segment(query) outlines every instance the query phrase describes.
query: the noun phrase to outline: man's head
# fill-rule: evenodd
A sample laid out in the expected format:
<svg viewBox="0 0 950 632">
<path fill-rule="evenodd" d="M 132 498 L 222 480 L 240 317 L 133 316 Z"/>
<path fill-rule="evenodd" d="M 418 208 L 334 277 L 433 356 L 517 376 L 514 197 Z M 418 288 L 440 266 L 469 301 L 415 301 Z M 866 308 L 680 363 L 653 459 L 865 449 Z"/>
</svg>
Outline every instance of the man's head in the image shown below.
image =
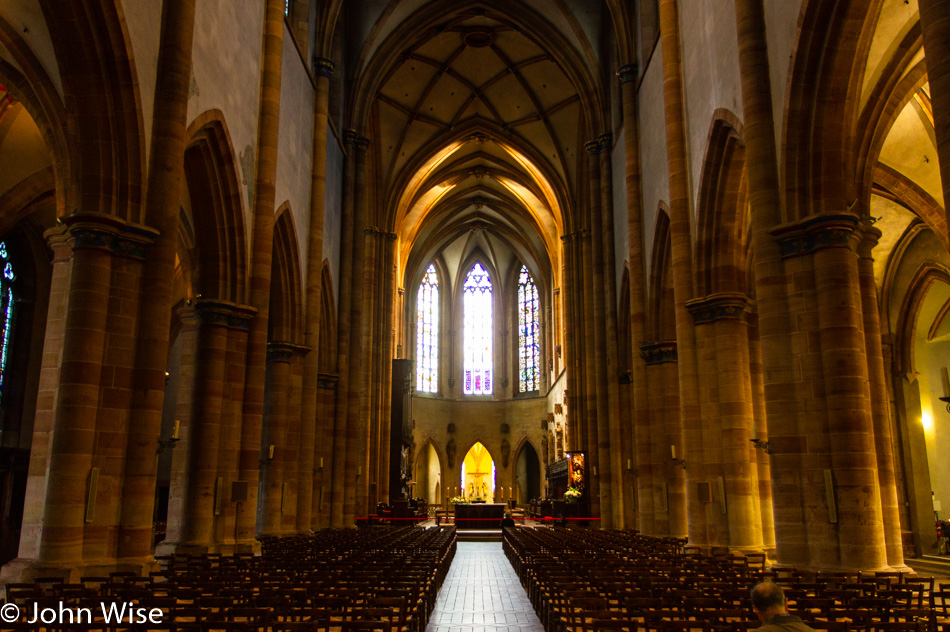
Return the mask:
<svg viewBox="0 0 950 632">
<path fill-rule="evenodd" d="M 754 610 L 758 616 L 763 622 L 770 617 L 776 614 L 781 614 L 785 613 L 785 597 L 781 586 L 772 582 L 764 582 L 756 585 L 751 592 L 751 598 Z"/>
</svg>

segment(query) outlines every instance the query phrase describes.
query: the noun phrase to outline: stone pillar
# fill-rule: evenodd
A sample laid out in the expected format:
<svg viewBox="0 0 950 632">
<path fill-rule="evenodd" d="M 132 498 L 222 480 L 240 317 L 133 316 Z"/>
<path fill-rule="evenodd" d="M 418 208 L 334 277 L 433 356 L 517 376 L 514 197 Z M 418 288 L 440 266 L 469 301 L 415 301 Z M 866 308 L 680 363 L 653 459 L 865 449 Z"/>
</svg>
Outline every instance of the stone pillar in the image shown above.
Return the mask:
<svg viewBox="0 0 950 632">
<path fill-rule="evenodd" d="M 750 389 L 751 380 L 748 347 L 748 333 L 744 318 L 748 300 L 742 293 L 719 293 L 691 302 L 689 306 L 696 323 L 698 340 L 700 328 L 707 330 L 709 344 L 700 361 L 708 360 L 709 366 L 704 366 L 703 374 L 712 381 L 708 388 L 716 400 L 708 404 L 718 412 L 713 423 L 705 428 L 708 484 L 712 487 L 712 505 L 709 509 L 708 522 L 720 529 L 709 545 L 726 545 L 735 550 L 748 551 L 762 551 L 761 523 L 758 510 L 758 470 L 753 442 L 754 417 Z M 725 498 L 719 497 L 718 481 L 722 481 Z"/>
<path fill-rule="evenodd" d="M 169 325 L 173 296 L 184 157 L 195 10 L 195 0 L 164 3 L 152 125 L 145 221 L 159 232 L 148 252 L 143 273 L 143 284 L 147 289 L 138 302 L 138 330 L 136 334 L 135 367 L 132 373 L 132 399 L 122 492 L 121 525 L 118 541 L 117 557 L 126 565 L 152 563 L 152 523 L 158 461 L 156 448 L 160 433 L 169 342 Z"/>
<path fill-rule="evenodd" d="M 316 58 L 313 63 L 315 84 L 312 142 L 312 163 L 308 237 L 307 242 L 307 271 L 305 292 L 304 343 L 310 350 L 303 358 L 302 388 L 300 410 L 300 436 L 299 434 L 296 529 L 300 534 L 311 530 L 313 506 L 319 501 L 313 486 L 314 474 L 314 449 L 318 426 L 332 425 L 332 419 L 318 415 L 319 344 L 320 322 L 322 311 L 323 230 L 325 206 L 328 111 L 328 99 L 330 79 L 334 66 L 329 59 Z"/>
<path fill-rule="evenodd" d="M 578 432 L 581 425 L 581 417 L 578 394 L 583 380 L 580 365 L 582 338 L 575 308 L 576 296 L 580 290 L 576 280 L 576 243 L 573 234 L 566 234 L 561 237 L 563 253 L 563 279 L 565 302 L 564 308 L 566 365 L 567 369 L 567 387 L 565 395 L 566 416 L 570 417 L 568 428 L 568 442 L 574 450 L 578 445 L 579 436 Z"/>
<path fill-rule="evenodd" d="M 681 416 L 683 424 L 688 483 L 686 490 L 690 543 L 702 546 L 706 545 L 705 509 L 698 498 L 697 482 L 704 480 L 705 475 L 701 460 L 704 449 L 695 350 L 693 322 L 685 304 L 693 294 L 692 250 L 685 127 L 677 0 L 659 0 L 664 87 L 665 121 L 670 198 L 669 203 L 672 259 L 671 272 L 673 284 L 677 343 Z"/>
<path fill-rule="evenodd" d="M 640 345 L 640 349 L 646 365 L 650 388 L 651 434 L 650 453 L 654 471 L 653 481 L 654 515 L 654 535 L 670 535 L 681 537 L 687 536 L 686 462 L 684 456 L 683 426 L 681 416 L 678 359 L 678 346 L 674 340 Z"/>
<path fill-rule="evenodd" d="M 235 546 L 237 551 L 258 551 L 260 544 L 255 539 L 257 496 L 266 363 L 268 322 L 273 251 L 273 237 L 281 84 L 282 40 L 284 25 L 284 0 L 266 0 L 263 43 L 254 209 L 252 223 L 249 278 L 249 303 L 257 312 L 250 325 L 246 358 L 245 388 L 241 419 L 238 479 L 247 484 L 247 499 L 242 512 L 236 517 Z"/>
<path fill-rule="evenodd" d="M 588 277 L 593 281 L 587 292 L 592 292 L 593 314 L 592 326 L 594 343 L 592 352 L 593 368 L 592 394 L 596 409 L 596 451 L 591 450 L 590 468 L 597 474 L 588 478 L 598 487 L 601 523 L 602 528 L 613 528 L 613 507 L 615 492 L 611 472 L 611 445 L 607 363 L 606 276 L 614 272 L 606 270 L 603 238 L 605 226 L 601 195 L 603 185 L 600 157 L 607 147 L 599 139 L 586 144 L 588 154 L 588 182 L 590 202 L 590 245 L 592 264 Z M 617 453 L 620 449 L 619 443 L 615 445 Z M 611 340 L 617 340 L 615 333 Z"/>
<path fill-rule="evenodd" d="M 792 361 L 790 335 L 792 330 L 787 295 L 789 288 L 780 249 L 768 231 L 782 222 L 771 91 L 761 89 L 770 84 L 767 48 L 762 0 L 735 0 L 738 39 L 750 212 L 752 250 L 763 384 L 770 451 L 772 494 L 774 498 L 774 533 L 778 545 L 777 556 L 779 563 L 795 566 L 809 564 L 809 547 L 804 507 L 808 502 L 801 474 L 806 469 L 804 459 L 805 439 L 799 425 L 799 414 L 805 414 L 799 401 L 796 383 L 799 379 Z"/>
<path fill-rule="evenodd" d="M 358 274 L 361 297 L 359 311 L 361 317 L 360 342 L 358 415 L 358 455 L 357 466 L 361 468 L 363 473 L 357 481 L 356 513 L 364 517 L 368 513 L 370 496 L 375 497 L 379 480 L 378 461 L 379 439 L 379 420 L 373 405 L 376 398 L 376 380 L 378 376 L 378 358 L 376 352 L 380 342 L 376 329 L 379 317 L 377 298 L 380 237 L 384 233 L 374 226 L 368 226 L 362 231 L 363 255 Z"/>
<path fill-rule="evenodd" d="M 806 436 L 817 434 L 824 435 L 830 461 L 821 462 L 823 469 L 832 471 L 832 481 L 826 472 L 821 492 L 833 487 L 833 503 L 825 503 L 826 521 L 837 524 L 835 529 L 826 529 L 812 545 L 811 564 L 849 569 L 880 569 L 886 567 L 882 511 L 877 482 L 877 458 L 871 410 L 867 356 L 856 249 L 860 236 L 855 230 L 857 219 L 854 215 L 815 215 L 795 224 L 784 226 L 774 231 L 788 257 L 800 260 L 803 268 L 812 272 L 816 317 L 811 338 L 817 345 L 818 354 L 801 353 L 813 390 L 805 405 L 813 410 L 824 409 L 825 416 L 815 415 L 819 428 L 810 428 Z M 826 446 L 809 446 L 809 453 Z"/>
<path fill-rule="evenodd" d="M 597 299 L 597 294 L 594 289 L 594 267 L 592 247 L 592 238 L 590 229 L 585 229 L 578 234 L 581 266 L 579 270 L 582 281 L 580 299 L 584 338 L 583 374 L 584 386 L 582 405 L 585 411 L 584 426 L 584 433 L 580 435 L 583 449 L 587 453 L 590 512 L 594 516 L 601 516 L 600 476 L 593 476 L 592 467 L 599 463 L 599 432 L 597 362 L 597 337 L 595 331 L 597 324 L 595 303 Z"/>
<path fill-rule="evenodd" d="M 761 523 L 763 546 L 770 556 L 774 558 L 775 540 L 772 499 L 772 490 L 769 453 L 770 447 L 766 415 L 765 396 L 762 372 L 762 364 L 758 328 L 758 315 L 754 312 L 748 316 L 750 381 L 748 392 L 749 399 L 752 403 L 754 419 L 755 457 L 758 473 L 759 495 L 759 512 Z"/>
<path fill-rule="evenodd" d="M 197 311 L 190 300 L 173 314 L 173 318 L 178 318 L 181 322 L 181 328 L 178 335 L 181 342 L 181 348 L 179 366 L 179 383 L 175 407 L 175 419 L 180 422 L 178 441 L 160 447 L 161 450 L 172 449 L 166 539 L 155 548 L 169 552 L 174 552 L 174 546 L 169 547 L 166 543 L 176 543 L 182 541 L 183 535 L 182 531 L 190 475 L 188 447 L 192 442 L 191 437 L 194 431 L 194 392 L 197 385 L 198 357 L 198 336 L 200 321 Z"/>
<path fill-rule="evenodd" d="M 347 404 L 350 357 L 350 341 L 352 324 L 349 313 L 353 289 L 354 247 L 355 237 L 354 210 L 357 133 L 352 130 L 346 130 L 343 136 L 346 153 L 343 187 L 343 205 L 340 252 L 340 282 L 338 312 L 338 323 L 337 368 L 339 376 L 334 395 L 335 405 L 333 427 L 332 470 L 330 474 L 330 526 L 336 528 L 343 527 L 343 509 L 346 487 L 344 483 L 347 451 Z"/>
<path fill-rule="evenodd" d="M 381 376 L 379 408 L 380 427 L 379 484 L 378 500 L 387 499 L 390 482 L 390 458 L 392 379 L 392 362 L 394 355 L 394 344 L 395 332 L 394 321 L 396 276 L 397 270 L 395 259 L 397 234 L 391 232 L 386 234 L 381 265 L 385 273 L 381 303 L 382 307 L 381 316 L 382 341 L 376 345 L 381 358 Z"/>
<path fill-rule="evenodd" d="M 18 558 L 2 571 L 0 578 L 9 581 L 16 581 L 19 568 L 24 560 L 32 560 L 38 556 L 46 492 L 49 460 L 56 417 L 56 400 L 69 300 L 69 290 L 71 285 L 72 249 L 71 236 L 63 224 L 47 230 L 44 234 L 52 251 L 52 276 L 42 364 L 34 424 Z"/>
<path fill-rule="evenodd" d="M 268 347 L 268 358 L 261 446 L 262 497 L 259 502 L 261 509 L 257 529 L 258 535 L 271 536 L 280 535 L 283 531 L 282 515 L 285 511 L 285 486 L 287 482 L 285 471 L 290 462 L 296 455 L 296 445 L 288 443 L 289 423 L 287 412 L 289 395 L 291 388 L 291 361 L 294 354 L 294 345 L 284 342 L 269 342 Z"/>
<path fill-rule="evenodd" d="M 602 219 L 601 244 L 604 259 L 603 292 L 605 319 L 606 384 L 602 384 L 600 388 L 606 388 L 607 402 L 606 410 L 608 434 L 608 444 L 605 449 L 609 458 L 604 460 L 610 469 L 600 475 L 605 476 L 609 475 L 614 492 L 612 505 L 614 526 L 621 527 L 627 526 L 624 520 L 627 504 L 633 504 L 632 498 L 628 498 L 629 486 L 624 484 L 624 456 L 632 453 L 631 447 L 623 441 L 620 414 L 620 392 L 618 354 L 618 346 L 610 341 L 617 341 L 617 306 L 616 271 L 614 247 L 614 219 L 612 185 L 612 162 L 611 158 L 612 138 L 610 134 L 604 134 L 597 139 L 601 147 L 600 158 L 600 206 Z"/>
<path fill-rule="evenodd" d="M 26 502 L 25 527 L 21 557 L 5 566 L 4 577 L 24 582 L 38 575 L 63 574 L 69 582 L 89 568 L 104 569 L 115 568 L 115 536 L 118 529 L 120 501 L 114 490 L 121 484 L 121 465 L 118 470 L 105 466 L 123 462 L 126 443 L 122 414 L 128 410 L 130 394 L 128 374 L 130 339 L 136 324 L 134 308 L 137 303 L 142 257 L 155 232 L 108 215 L 76 213 L 61 220 L 71 237 L 60 231 L 47 231 L 56 256 L 50 306 L 51 313 L 47 344 L 58 338 L 61 344 L 60 356 L 47 347 L 41 378 L 48 381 L 43 390 L 54 399 L 38 402 L 38 459 L 46 459 L 46 481 L 41 488 L 36 469 Z M 91 493 L 88 482 L 101 474 L 105 484 Z M 69 238 L 73 241 L 71 265 L 63 259 L 68 252 Z M 120 315 L 117 303 L 127 308 Z M 116 367 L 126 367 L 117 376 Z"/>
<path fill-rule="evenodd" d="M 868 366 L 871 406 L 877 463 L 877 471 L 880 491 L 886 548 L 887 564 L 892 567 L 905 568 L 904 563 L 900 520 L 889 413 L 877 293 L 875 282 L 872 252 L 881 235 L 881 231 L 871 226 L 865 226 L 858 250 L 858 264 L 860 279 L 861 300 Z"/>
<path fill-rule="evenodd" d="M 944 199 L 950 201 L 950 0 L 919 0 L 920 25 L 922 34 L 933 110 L 934 126 Z M 950 226 L 950 207 L 948 207 L 948 226 Z"/>
<path fill-rule="evenodd" d="M 240 399 L 232 399 L 243 391 L 243 364 L 246 345 L 246 332 L 253 317 L 253 309 L 222 301 L 199 301 L 194 309 L 198 318 L 191 414 L 182 424 L 183 433 L 180 450 L 184 450 L 187 463 L 184 476 L 180 518 L 177 525 L 172 507 L 179 504 L 170 499 L 168 538 L 156 550 L 156 554 L 221 552 L 222 542 L 234 543 L 235 530 L 227 531 L 223 525 L 230 510 L 231 490 L 229 484 L 236 474 L 238 448 L 241 440 L 239 423 Z M 252 504 L 247 513 L 255 514 Z"/>
<path fill-rule="evenodd" d="M 365 499 L 365 485 L 369 476 L 362 458 L 368 447 L 362 440 L 366 432 L 360 417 L 360 392 L 362 384 L 361 378 L 364 367 L 360 361 L 362 357 L 362 324 L 363 286 L 356 281 L 362 278 L 363 271 L 356 266 L 365 265 L 364 253 L 366 206 L 366 152 L 369 146 L 369 140 L 358 136 L 353 142 L 355 165 L 354 175 L 353 220 L 353 248 L 352 253 L 354 264 L 350 281 L 352 285 L 348 316 L 351 329 L 348 354 L 351 359 L 347 380 L 346 455 L 343 484 L 343 525 L 353 525 L 356 516 L 358 492 Z M 341 304 L 341 314 L 346 314 L 346 306 Z"/>
<path fill-rule="evenodd" d="M 645 360 L 639 350 L 639 344 L 646 339 L 646 314 L 643 218 L 639 145 L 639 126 L 636 87 L 638 68 L 636 64 L 627 64 L 616 70 L 621 83 L 621 95 L 623 119 L 628 247 L 627 259 L 630 305 L 630 313 L 618 316 L 628 319 L 631 348 L 620 350 L 631 358 L 631 378 L 632 420 L 636 459 L 639 527 L 642 533 L 653 533 L 652 516 L 654 509 L 654 469 L 650 449 L 650 413 Z"/>
<path fill-rule="evenodd" d="M 317 407 L 318 418 L 328 420 L 322 430 L 318 428 L 318 438 L 314 457 L 313 484 L 313 508 L 311 516 L 311 529 L 315 531 L 329 527 L 331 523 L 332 477 L 336 454 L 335 450 L 336 442 L 334 434 L 335 430 L 333 423 L 337 416 L 335 407 L 339 375 L 322 371 L 318 377 L 317 392 L 318 396 Z"/>
</svg>

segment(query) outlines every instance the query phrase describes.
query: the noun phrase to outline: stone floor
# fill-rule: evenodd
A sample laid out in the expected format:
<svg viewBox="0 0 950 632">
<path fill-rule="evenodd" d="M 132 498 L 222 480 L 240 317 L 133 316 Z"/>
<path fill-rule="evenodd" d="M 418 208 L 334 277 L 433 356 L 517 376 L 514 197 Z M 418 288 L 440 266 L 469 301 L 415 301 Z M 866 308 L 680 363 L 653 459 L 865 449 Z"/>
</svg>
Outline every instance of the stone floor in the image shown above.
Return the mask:
<svg viewBox="0 0 950 632">
<path fill-rule="evenodd" d="M 428 624 L 427 632 L 543 632 L 544 629 L 514 571 L 503 552 L 501 542 L 459 542 L 457 552 L 438 596 L 436 605 Z"/>
</svg>

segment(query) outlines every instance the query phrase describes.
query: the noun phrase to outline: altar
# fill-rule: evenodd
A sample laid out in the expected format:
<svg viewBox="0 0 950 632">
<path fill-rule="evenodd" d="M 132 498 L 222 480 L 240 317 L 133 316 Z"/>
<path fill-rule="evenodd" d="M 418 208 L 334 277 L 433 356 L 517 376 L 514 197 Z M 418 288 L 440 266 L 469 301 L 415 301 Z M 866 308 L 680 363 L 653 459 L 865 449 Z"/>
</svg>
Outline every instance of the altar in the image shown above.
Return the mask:
<svg viewBox="0 0 950 632">
<path fill-rule="evenodd" d="M 455 525 L 457 529 L 500 529 L 503 516 L 507 505 L 500 503 L 476 503 L 472 504 L 458 503 L 455 507 Z"/>
</svg>

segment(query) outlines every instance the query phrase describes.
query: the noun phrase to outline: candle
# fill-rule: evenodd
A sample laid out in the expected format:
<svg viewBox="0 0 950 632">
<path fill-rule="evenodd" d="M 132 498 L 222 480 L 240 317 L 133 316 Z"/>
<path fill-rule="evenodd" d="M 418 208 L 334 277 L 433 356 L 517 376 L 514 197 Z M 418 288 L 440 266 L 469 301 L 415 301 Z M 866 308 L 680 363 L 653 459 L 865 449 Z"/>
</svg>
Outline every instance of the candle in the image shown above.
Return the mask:
<svg viewBox="0 0 950 632">
<path fill-rule="evenodd" d="M 323 458 L 324 457 L 320 457 L 319 460 L 319 468 L 321 469 L 324 467 Z"/>
<path fill-rule="evenodd" d="M 628 470 L 632 469 L 632 461 L 629 457 L 627 460 L 627 468 Z"/>
<path fill-rule="evenodd" d="M 172 435 L 171 439 L 179 439 L 180 422 L 177 418 L 174 422 L 174 426 Z"/>
<path fill-rule="evenodd" d="M 943 388 L 943 397 L 950 397 L 950 376 L 948 376 L 948 367 L 941 367 L 941 377 Z"/>
<path fill-rule="evenodd" d="M 671 451 L 672 457 L 675 461 L 676 457 L 676 450 L 675 445 L 671 445 Z"/>
</svg>

